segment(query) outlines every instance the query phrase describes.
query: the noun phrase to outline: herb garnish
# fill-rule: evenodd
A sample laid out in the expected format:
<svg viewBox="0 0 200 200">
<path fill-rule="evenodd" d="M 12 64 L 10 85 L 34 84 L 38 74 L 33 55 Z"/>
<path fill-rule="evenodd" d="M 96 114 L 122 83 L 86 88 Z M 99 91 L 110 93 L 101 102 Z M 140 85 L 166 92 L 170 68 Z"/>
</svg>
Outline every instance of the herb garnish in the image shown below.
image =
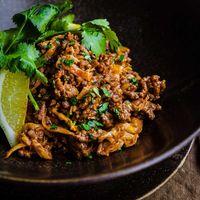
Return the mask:
<svg viewBox="0 0 200 200">
<path fill-rule="evenodd" d="M 107 111 L 109 104 L 110 103 L 106 102 L 102 104 L 101 104 L 98 109 L 97 111 L 100 115 L 101 114 Z"/>
<path fill-rule="evenodd" d="M 94 140 L 94 135 L 92 134 L 88 134 L 89 138 L 92 140 Z"/>
<path fill-rule="evenodd" d="M 91 153 L 87 158 L 91 160 L 93 159 L 93 155 Z"/>
<path fill-rule="evenodd" d="M 65 0 L 64 3 L 37 5 L 25 11 L 18 13 L 13 16 L 13 21 L 17 26 L 14 28 L 0 32 L 0 69 L 5 69 L 14 73 L 20 71 L 25 73 L 28 77 L 40 80 L 42 83 L 47 84 L 48 80 L 44 74 L 38 70 L 38 67 L 43 66 L 44 59 L 40 53 L 36 48 L 37 43 L 46 39 L 47 38 L 64 33 L 68 31 L 79 31 L 82 37 L 81 43 L 89 50 L 98 57 L 98 56 L 106 51 L 106 41 L 109 41 L 110 48 L 112 52 L 116 52 L 117 48 L 121 45 L 117 36 L 114 31 L 111 30 L 109 23 L 106 19 L 97 19 L 81 24 L 74 23 L 75 15 L 68 12 L 73 6 L 70 0 Z M 66 66 L 71 66 L 75 61 L 71 59 L 63 62 Z M 84 55 L 86 60 L 91 61 L 91 55 Z M 53 46 L 50 43 L 46 45 L 46 49 L 49 49 Z M 60 45 L 59 39 L 56 39 L 56 45 Z M 109 97 L 109 95 L 104 89 L 104 95 Z M 69 44 L 73 45 L 75 41 L 70 41 Z M 100 113 L 105 111 L 101 111 L 103 107 L 98 109 Z M 96 89 L 95 95 L 100 96 Z"/>
<path fill-rule="evenodd" d="M 52 44 L 50 43 L 48 43 L 45 47 L 45 49 L 49 50 L 50 49 L 52 48 Z"/>
<path fill-rule="evenodd" d="M 97 96 L 101 97 L 100 92 L 99 94 L 99 89 L 96 87 L 95 87 L 92 89 Z"/>
<path fill-rule="evenodd" d="M 106 97 L 110 97 L 111 95 L 111 94 L 106 88 L 102 88 L 102 90 L 104 94 Z"/>
<path fill-rule="evenodd" d="M 120 55 L 119 61 L 120 59 L 121 63 L 123 61 L 125 56 L 124 55 Z"/>
<path fill-rule="evenodd" d="M 69 101 L 70 101 L 70 104 L 74 106 L 75 105 L 79 102 L 78 101 L 76 97 L 71 97 Z"/>
<path fill-rule="evenodd" d="M 92 128 L 96 130 L 98 130 L 99 127 L 103 127 L 103 124 L 95 120 L 90 120 L 86 123 L 83 123 L 79 125 L 79 127 L 81 130 L 85 130 L 88 131 L 92 129 Z"/>
<path fill-rule="evenodd" d="M 51 129 L 57 129 L 59 127 L 55 124 L 52 124 L 50 128 Z"/>
<path fill-rule="evenodd" d="M 115 108 L 113 108 L 113 112 L 119 117 L 120 113 L 119 109 Z"/>
<path fill-rule="evenodd" d="M 63 59 L 61 59 L 61 62 L 68 66 L 72 66 L 70 65 L 74 64 L 74 60 L 72 59 L 67 60 Z"/>
<path fill-rule="evenodd" d="M 75 42 L 76 41 L 72 40 L 67 43 L 71 46 L 75 44 Z"/>
<path fill-rule="evenodd" d="M 86 60 L 91 61 L 92 60 L 90 55 L 84 52 L 82 53 L 84 54 L 82 54 Z"/>
<path fill-rule="evenodd" d="M 31 102 L 33 106 L 36 111 L 39 111 L 39 107 L 31 92 L 30 89 L 28 95 Z"/>
<path fill-rule="evenodd" d="M 106 47 L 106 40 L 108 40 L 112 51 L 116 51 L 117 48 L 121 45 L 118 38 L 115 33 L 111 30 L 109 26 L 109 22 L 105 19 L 96 19 L 82 24 L 82 31 L 83 29 L 82 36 L 82 43 L 86 48 L 90 50 L 98 57 L 100 54 L 105 53 Z"/>
<path fill-rule="evenodd" d="M 130 80 L 130 81 L 133 85 L 138 86 L 138 81 L 135 77 L 131 79 Z"/>
</svg>

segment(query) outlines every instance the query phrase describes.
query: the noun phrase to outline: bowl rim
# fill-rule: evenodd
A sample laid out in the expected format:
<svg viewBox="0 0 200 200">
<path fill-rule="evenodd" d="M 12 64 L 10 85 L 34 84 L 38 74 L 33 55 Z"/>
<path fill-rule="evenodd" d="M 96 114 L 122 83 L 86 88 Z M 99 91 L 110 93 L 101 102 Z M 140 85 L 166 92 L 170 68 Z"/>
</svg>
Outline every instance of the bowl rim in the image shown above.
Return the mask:
<svg viewBox="0 0 200 200">
<path fill-rule="evenodd" d="M 93 176 L 89 176 L 81 178 L 51 179 L 43 179 L 23 178 L 11 176 L 4 175 L 0 174 L 0 181 L 4 181 L 11 182 L 20 183 L 46 185 L 76 185 L 83 185 L 100 182 L 114 179 L 129 175 L 130 174 L 136 173 L 143 170 L 148 168 L 166 159 L 174 154 L 191 142 L 191 147 L 192 145 L 194 140 L 198 135 L 200 132 L 200 127 L 199 127 L 188 137 L 186 138 L 177 145 L 158 156 L 155 157 L 136 165 L 125 168 L 120 169 L 113 172 L 101 174 Z"/>
</svg>

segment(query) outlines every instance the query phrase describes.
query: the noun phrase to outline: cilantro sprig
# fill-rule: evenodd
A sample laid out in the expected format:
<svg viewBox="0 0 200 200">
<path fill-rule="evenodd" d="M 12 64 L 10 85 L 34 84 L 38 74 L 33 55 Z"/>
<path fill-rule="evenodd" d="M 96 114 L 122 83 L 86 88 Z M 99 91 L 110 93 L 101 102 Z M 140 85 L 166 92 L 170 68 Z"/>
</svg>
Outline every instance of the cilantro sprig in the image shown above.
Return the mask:
<svg viewBox="0 0 200 200">
<path fill-rule="evenodd" d="M 42 63 L 38 62 L 38 60 L 40 61 L 41 56 L 35 45 L 37 41 L 53 35 L 59 32 L 55 25 L 55 30 L 50 30 L 50 26 L 55 19 L 62 14 L 68 10 L 72 8 L 71 1 L 68 0 L 61 4 L 54 4 L 38 5 L 34 6 L 30 9 L 24 11 L 13 16 L 13 21 L 17 26 L 16 28 L 0 32 L 0 69 L 6 69 L 12 72 L 16 72 L 21 71 L 25 73 L 28 77 L 33 78 L 39 79 L 42 83 L 47 83 L 48 81 L 44 74 L 37 69 Z M 69 22 L 72 23 L 72 21 Z"/>
<path fill-rule="evenodd" d="M 97 113 L 101 114 L 107 111 L 108 110 L 109 102 L 105 102 L 105 103 L 100 104 L 99 108 L 97 109 Z"/>
<path fill-rule="evenodd" d="M 49 37 L 70 31 L 75 31 L 79 33 L 82 37 L 81 43 L 88 49 L 92 51 L 97 57 L 101 54 L 106 53 L 106 41 L 109 41 L 111 51 L 115 52 L 120 45 L 121 45 L 117 36 L 115 32 L 111 30 L 109 23 L 106 19 L 96 19 L 82 24 L 78 24 L 74 23 L 75 17 L 74 13 L 69 13 L 70 9 L 74 6 L 70 0 L 65 0 L 64 3 L 53 4 L 37 5 L 29 9 L 22 12 L 18 13 L 13 16 L 13 20 L 17 27 L 12 29 L 0 32 L 0 69 L 4 68 L 13 72 L 21 71 L 25 73 L 28 77 L 33 78 L 39 79 L 42 83 L 47 83 L 47 78 L 37 69 L 44 63 L 42 57 L 36 48 L 37 43 L 44 40 Z M 91 60 L 90 56 L 86 56 L 85 59 Z"/>
<path fill-rule="evenodd" d="M 109 41 L 110 47 L 113 52 L 115 52 L 120 45 L 121 47 L 121 45 L 117 36 L 115 32 L 110 29 L 109 22 L 105 19 L 96 19 L 82 24 L 82 43 L 86 48 L 90 50 L 98 57 L 100 54 L 105 53 L 106 49 L 106 41 Z"/>
</svg>

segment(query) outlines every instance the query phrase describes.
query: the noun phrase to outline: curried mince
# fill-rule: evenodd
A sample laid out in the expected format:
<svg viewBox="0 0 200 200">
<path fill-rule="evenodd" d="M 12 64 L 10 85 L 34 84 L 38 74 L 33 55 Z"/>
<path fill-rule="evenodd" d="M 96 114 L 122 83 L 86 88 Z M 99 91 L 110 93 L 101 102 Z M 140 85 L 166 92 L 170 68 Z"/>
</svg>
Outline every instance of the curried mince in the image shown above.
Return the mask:
<svg viewBox="0 0 200 200">
<path fill-rule="evenodd" d="M 30 84 L 30 90 L 39 106 L 39 111 L 35 111 L 30 101 L 23 131 L 20 133 L 18 141 L 26 146 L 17 151 L 20 156 L 31 158 L 35 154 L 45 159 L 52 159 L 52 154 L 58 150 L 64 154 L 72 153 L 78 159 L 84 158 L 92 159 L 93 155 L 104 156 L 108 156 L 113 152 L 135 145 L 143 126 L 143 119 L 146 117 L 152 120 L 155 118 L 155 112 L 162 107 L 156 102 L 166 87 L 165 80 L 161 80 L 158 75 L 142 77 L 136 72 L 132 66 L 128 48 L 121 46 L 118 47 L 115 52 L 107 45 L 105 53 L 96 56 L 92 51 L 87 49 L 81 42 L 80 36 L 67 31 L 67 33 L 55 36 L 37 44 L 43 55 L 48 61 L 44 66 L 39 68 L 48 79 L 48 84 L 44 84 L 33 79 Z M 120 62 L 113 62 L 113 58 L 119 58 Z M 47 50 L 47 44 L 52 48 Z"/>
</svg>

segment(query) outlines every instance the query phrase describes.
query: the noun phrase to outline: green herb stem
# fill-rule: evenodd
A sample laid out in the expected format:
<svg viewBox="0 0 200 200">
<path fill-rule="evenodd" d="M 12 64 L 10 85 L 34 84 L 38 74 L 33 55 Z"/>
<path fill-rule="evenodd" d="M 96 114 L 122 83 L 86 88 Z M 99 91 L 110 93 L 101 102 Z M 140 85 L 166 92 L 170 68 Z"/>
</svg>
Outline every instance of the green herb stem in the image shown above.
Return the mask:
<svg viewBox="0 0 200 200">
<path fill-rule="evenodd" d="M 35 110 L 38 111 L 39 109 L 39 107 L 31 92 L 29 89 L 28 96 Z"/>
<path fill-rule="evenodd" d="M 26 24 L 27 20 L 27 17 L 25 17 L 25 19 L 21 27 L 20 28 L 18 33 L 16 37 L 15 38 L 8 47 L 5 52 L 6 55 L 10 49 L 16 41 L 19 36 L 24 28 Z"/>
</svg>

